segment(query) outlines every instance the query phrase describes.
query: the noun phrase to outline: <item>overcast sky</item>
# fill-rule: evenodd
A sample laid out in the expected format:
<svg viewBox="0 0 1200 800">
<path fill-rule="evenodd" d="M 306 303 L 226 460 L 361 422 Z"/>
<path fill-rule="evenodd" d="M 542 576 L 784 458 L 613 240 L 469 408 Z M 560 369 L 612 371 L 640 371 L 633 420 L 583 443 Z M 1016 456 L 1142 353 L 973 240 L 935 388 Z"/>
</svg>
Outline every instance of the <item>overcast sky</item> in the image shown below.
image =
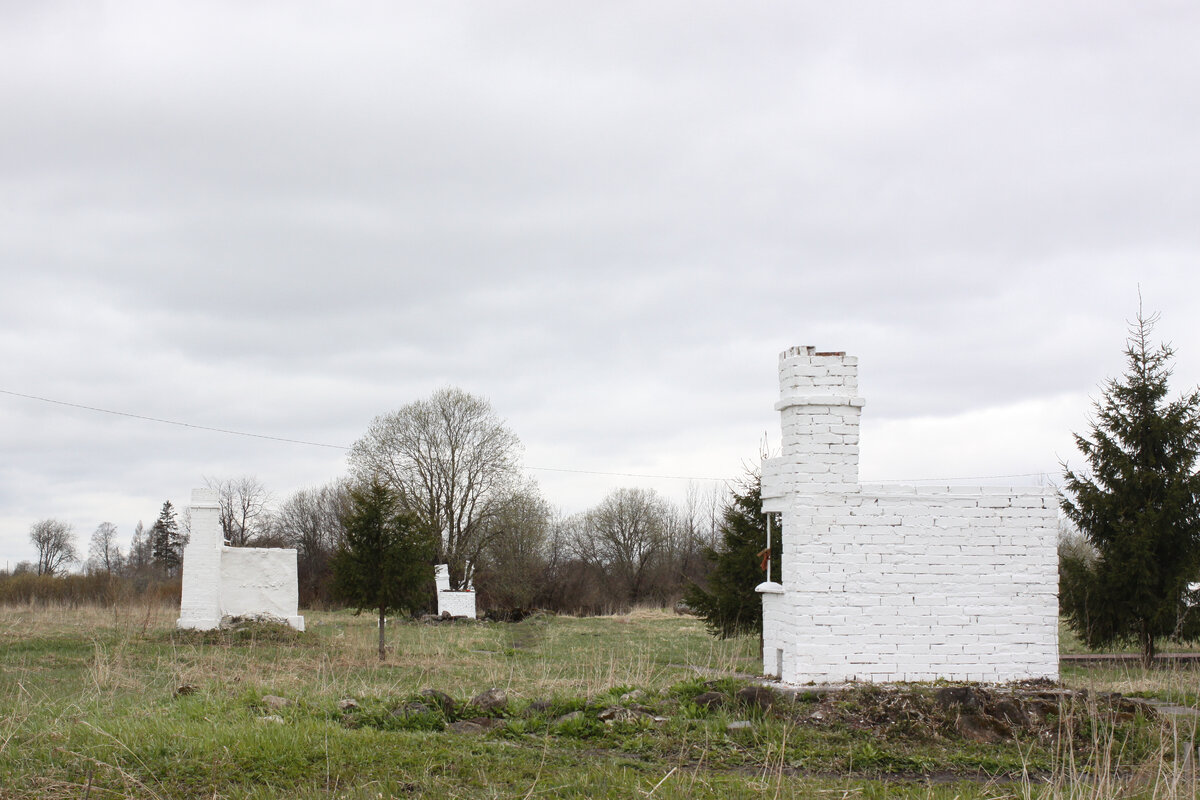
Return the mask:
<svg viewBox="0 0 1200 800">
<path fill-rule="evenodd" d="M 1126 327 L 1139 302 L 1163 315 L 1155 335 L 1176 345 L 1176 391 L 1200 383 L 1200 5 L 1150 2 L 680 3 L 175 3 L 0 3 L 0 390 L 167 420 L 343 447 L 358 439 L 372 418 L 452 384 L 487 398 L 525 444 L 524 461 L 554 507 L 582 511 L 617 486 L 647 486 L 677 498 L 688 481 L 555 472 L 549 469 L 736 479 L 757 458 L 762 440 L 778 445 L 777 353 L 803 343 L 859 355 L 864 408 L 861 475 L 867 480 L 1056 475 L 1105 378 L 1120 374 Z M 344 474 L 344 450 L 208 432 L 0 394 L 0 560 L 32 559 L 29 525 L 50 516 L 73 523 L 82 549 L 99 521 L 116 522 L 124 543 L 139 519 L 151 525 L 164 499 L 183 506 L 204 477 L 258 476 L 279 498 Z"/>
</svg>

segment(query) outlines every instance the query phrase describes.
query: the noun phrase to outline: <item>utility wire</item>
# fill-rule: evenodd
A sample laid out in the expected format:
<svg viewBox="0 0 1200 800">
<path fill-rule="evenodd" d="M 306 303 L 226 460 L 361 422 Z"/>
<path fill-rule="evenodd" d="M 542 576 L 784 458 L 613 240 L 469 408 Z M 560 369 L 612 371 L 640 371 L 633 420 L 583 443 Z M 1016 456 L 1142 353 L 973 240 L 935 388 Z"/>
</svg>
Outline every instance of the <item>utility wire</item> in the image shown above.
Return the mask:
<svg viewBox="0 0 1200 800">
<path fill-rule="evenodd" d="M 4 394 L 56 405 L 80 409 L 117 416 L 193 429 L 266 440 L 348 451 L 349 447 L 344 446 L 234 430 L 208 426 L 91 406 L 0 389 L 0 394 Z M 529 470 L 625 477 L 651 478 L 685 480 L 723 481 L 728 479 L 708 477 L 649 474 L 528 466 Z"/>
<path fill-rule="evenodd" d="M 197 424 L 102 408 L 1 389 L 1 394 L 67 407 L 180 427 L 258 439 L 347 451 L 350 447 L 234 430 Z M 602 471 L 578 469 L 526 466 L 528 470 L 565 473 L 624 477 L 724 482 L 731 479 L 725 478 Z M 980 480 L 1040 476 L 1050 476 L 1046 471 L 1003 475 L 979 476 L 965 476 L 941 478 L 911 478 L 874 480 L 867 483 L 949 482 L 967 480 Z"/>
<path fill-rule="evenodd" d="M 0 389 L 0 393 L 47 403 L 135 419 L 194 429 L 247 437 L 327 448 L 345 450 L 350 448 L 341 446 L 246 432 L 207 426 L 106 409 L 36 396 Z"/>
</svg>

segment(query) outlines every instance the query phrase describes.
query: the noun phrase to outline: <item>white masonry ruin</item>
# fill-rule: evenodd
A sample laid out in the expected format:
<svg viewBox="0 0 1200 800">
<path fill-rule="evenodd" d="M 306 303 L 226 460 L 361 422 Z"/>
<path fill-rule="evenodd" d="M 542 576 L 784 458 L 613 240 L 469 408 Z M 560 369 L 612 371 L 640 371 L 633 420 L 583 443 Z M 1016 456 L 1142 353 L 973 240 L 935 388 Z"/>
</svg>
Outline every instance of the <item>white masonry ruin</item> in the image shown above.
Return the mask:
<svg viewBox="0 0 1200 800">
<path fill-rule="evenodd" d="M 220 524 L 220 511 L 216 491 L 194 488 L 190 505 L 191 525 L 190 538 L 183 555 L 182 599 L 178 627 L 205 630 L 217 628 L 225 617 L 249 617 L 273 619 L 284 622 L 298 630 L 304 630 L 304 619 L 298 612 L 297 550 L 274 548 L 226 547 Z"/>
<path fill-rule="evenodd" d="M 764 672 L 788 683 L 863 681 L 885 682 L 945 679 L 989 682 L 1058 677 L 1058 629 L 1056 533 L 1057 503 L 1050 489 L 858 484 L 859 421 L 864 401 L 858 394 L 857 359 L 838 352 L 817 352 L 811 347 L 794 347 L 779 356 L 782 455 L 762 462 L 763 511 L 781 513 L 782 583 L 761 583 L 764 627 Z"/>
<path fill-rule="evenodd" d="M 437 591 L 438 615 L 448 614 L 455 617 L 467 617 L 471 619 L 476 619 L 476 597 L 474 592 L 469 589 L 465 591 L 451 591 L 450 587 L 449 566 L 445 564 L 440 564 L 435 566 L 435 579 Z"/>
</svg>

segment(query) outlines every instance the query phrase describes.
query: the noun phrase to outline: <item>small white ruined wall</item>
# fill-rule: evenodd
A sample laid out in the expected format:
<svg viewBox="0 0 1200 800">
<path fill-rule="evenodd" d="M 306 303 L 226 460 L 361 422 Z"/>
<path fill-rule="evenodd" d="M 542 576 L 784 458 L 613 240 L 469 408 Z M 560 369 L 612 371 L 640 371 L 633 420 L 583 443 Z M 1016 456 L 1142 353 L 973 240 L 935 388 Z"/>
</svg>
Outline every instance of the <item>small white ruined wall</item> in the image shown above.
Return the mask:
<svg viewBox="0 0 1200 800">
<path fill-rule="evenodd" d="M 438 593 L 439 605 L 439 614 L 448 613 L 452 616 L 474 618 L 476 617 L 476 609 L 475 594 L 471 592 L 459 592 L 445 591 Z"/>
<path fill-rule="evenodd" d="M 218 627 L 224 616 L 270 616 L 284 621 L 298 630 L 304 630 L 304 618 L 298 614 L 297 552 L 293 549 L 271 548 L 233 548 L 225 546 L 219 520 L 219 507 L 216 493 L 205 488 L 192 491 L 191 514 L 191 536 L 184 552 L 181 615 L 177 623 L 180 628 L 211 629 Z"/>
<path fill-rule="evenodd" d="M 264 614 L 287 619 L 297 615 L 297 555 L 295 550 L 278 548 L 237 548 L 223 547 L 221 557 L 222 612 L 226 615 L 242 616 Z"/>
<path fill-rule="evenodd" d="M 1056 500 L 1050 491 L 1037 488 L 862 486 L 857 483 L 858 419 L 863 403 L 857 392 L 857 361 L 840 353 L 817 353 L 811 348 L 794 348 L 781 355 L 782 456 L 763 462 L 763 510 L 782 512 L 782 584 L 763 584 L 764 626 L 764 671 L 791 683 L 856 680 L 891 681 L 947 679 L 995 682 L 1058 675 L 1057 610 Z"/>
<path fill-rule="evenodd" d="M 435 566 L 435 578 L 437 586 L 438 608 L 438 615 L 448 613 L 452 616 L 476 618 L 476 600 L 474 591 L 450 591 L 448 565 L 441 564 Z"/>
</svg>

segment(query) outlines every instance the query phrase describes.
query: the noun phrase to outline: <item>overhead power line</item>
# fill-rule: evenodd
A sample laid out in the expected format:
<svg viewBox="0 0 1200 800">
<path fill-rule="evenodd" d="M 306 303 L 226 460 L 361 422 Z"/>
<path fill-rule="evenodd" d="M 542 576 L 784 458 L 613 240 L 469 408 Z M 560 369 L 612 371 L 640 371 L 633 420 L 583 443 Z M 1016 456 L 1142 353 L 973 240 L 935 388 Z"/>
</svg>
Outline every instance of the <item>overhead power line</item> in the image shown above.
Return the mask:
<svg viewBox="0 0 1200 800">
<path fill-rule="evenodd" d="M 351 448 L 345 446 L 202 425 L 75 403 L 8 390 L 0 389 L 0 394 L 8 395 L 50 404 L 139 420 L 198 430 L 272 441 L 346 451 Z M 526 465 L 526 470 L 619 477 L 723 482 L 731 479 L 705 476 L 692 476 L 638 473 L 532 466 Z M 964 476 L 940 478 L 910 478 L 873 480 L 868 483 L 947 482 L 970 480 L 987 480 L 1039 476 L 1050 476 L 1045 471 L 1002 475 L 978 476 Z"/>
<path fill-rule="evenodd" d="M 348 451 L 349 447 L 345 446 L 235 430 L 166 419 L 128 412 L 114 410 L 0 389 L 0 394 L 4 394 L 45 403 L 140 420 L 186 428 L 259 439 Z M 687 480 L 723 481 L 728 479 L 722 478 L 634 473 L 531 466 L 526 466 L 529 470 L 611 476 Z"/>
<path fill-rule="evenodd" d="M 57 405 L 81 409 L 101 413 L 181 427 L 253 438 L 334 449 L 348 450 L 348 447 L 268 435 L 245 432 L 147 416 L 128 412 L 118 411 L 58 400 L 0 389 L 0 393 Z"/>
</svg>

